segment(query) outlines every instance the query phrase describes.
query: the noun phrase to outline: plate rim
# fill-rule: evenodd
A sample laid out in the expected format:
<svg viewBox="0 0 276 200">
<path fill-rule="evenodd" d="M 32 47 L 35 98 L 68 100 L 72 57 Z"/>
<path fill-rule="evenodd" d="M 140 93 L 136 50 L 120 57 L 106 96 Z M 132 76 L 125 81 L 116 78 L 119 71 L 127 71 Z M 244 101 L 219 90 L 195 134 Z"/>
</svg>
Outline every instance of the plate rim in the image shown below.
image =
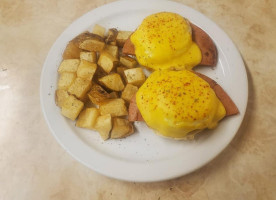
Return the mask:
<svg viewBox="0 0 276 200">
<path fill-rule="evenodd" d="M 234 49 L 236 50 L 236 56 L 241 64 L 243 65 L 242 72 L 244 75 L 245 80 L 244 81 L 246 90 L 245 99 L 245 105 L 242 110 L 240 114 L 241 118 L 236 128 L 235 132 L 230 139 L 227 144 L 223 145 L 217 153 L 216 153 L 210 158 L 204 162 L 203 162 L 195 168 L 186 171 L 182 173 L 171 173 L 158 177 L 152 177 L 148 176 L 140 177 L 136 177 L 135 175 L 127 174 L 121 170 L 121 174 L 120 175 L 108 172 L 106 172 L 106 169 L 102 170 L 100 165 L 95 166 L 91 166 L 89 163 L 84 161 L 86 159 L 82 156 L 77 156 L 79 152 L 76 154 L 75 150 L 70 149 L 66 146 L 64 141 L 56 134 L 49 119 L 45 109 L 44 90 L 45 92 L 44 83 L 45 73 L 47 65 L 47 61 L 50 57 L 52 51 L 53 52 L 55 46 L 68 31 L 72 27 L 79 23 L 86 17 L 92 13 L 101 10 L 108 9 L 115 6 L 120 6 L 124 5 L 149 3 L 148 1 L 144 0 L 138 2 L 132 1 L 128 1 L 124 0 L 122 1 L 118 1 L 107 4 L 92 10 L 77 19 L 66 28 L 60 35 L 54 43 L 49 51 L 44 63 L 43 68 L 41 73 L 40 84 L 40 96 L 41 106 L 44 118 L 52 134 L 58 142 L 70 155 L 83 164 L 93 170 L 103 175 L 118 179 L 127 181 L 146 182 L 161 181 L 170 179 L 185 175 L 205 165 L 212 160 L 224 150 L 232 140 L 236 134 L 243 120 L 245 113 L 247 105 L 248 97 L 248 84 L 247 75 L 244 63 L 240 54 L 236 46 L 226 33 L 214 22 L 204 15 L 197 11 L 192 8 L 180 3 L 164 0 L 161 2 L 167 5 L 174 6 L 178 6 L 190 10 L 198 15 L 205 18 L 209 24 L 210 23 L 218 29 L 226 36 Z M 116 162 L 116 160 L 103 156 L 99 156 L 95 150 L 91 150 L 91 148 L 84 144 L 83 148 L 91 152 L 95 153 L 94 158 L 98 159 L 102 161 L 112 162 Z M 133 167 L 133 163 L 128 163 L 120 161 L 121 162 L 120 167 L 127 165 Z M 134 167 L 144 167 L 136 163 L 135 162 Z M 161 1 L 155 0 L 150 2 L 152 4 Z M 199 26 L 204 30 L 209 27 Z M 143 164 L 148 165 L 147 162 Z M 75 138 L 77 141 L 77 136 Z"/>
</svg>

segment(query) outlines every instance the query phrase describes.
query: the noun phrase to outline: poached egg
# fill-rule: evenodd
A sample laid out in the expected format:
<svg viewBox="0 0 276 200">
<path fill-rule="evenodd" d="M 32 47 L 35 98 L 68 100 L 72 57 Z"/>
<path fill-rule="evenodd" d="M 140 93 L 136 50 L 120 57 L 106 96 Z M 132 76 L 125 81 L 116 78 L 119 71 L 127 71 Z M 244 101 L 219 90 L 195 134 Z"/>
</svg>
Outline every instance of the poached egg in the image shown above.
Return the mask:
<svg viewBox="0 0 276 200">
<path fill-rule="evenodd" d="M 192 39 L 192 30 L 189 23 L 186 19 L 176 13 L 164 12 L 153 14 L 145 18 L 137 29 L 131 36 L 131 42 L 134 44 L 136 57 L 139 63 L 144 66 L 154 70 L 175 69 L 173 70 L 191 69 L 195 66 L 199 64 L 202 58 L 201 52 L 198 46 Z"/>
<path fill-rule="evenodd" d="M 139 110 L 147 125 L 163 136 L 178 139 L 185 139 L 193 133 L 197 132 L 206 128 L 211 129 L 215 128 L 220 120 L 225 116 L 226 112 L 224 107 L 209 84 L 204 80 L 189 70 L 174 71 L 164 70 L 157 70 L 152 73 L 138 91 L 136 95 L 136 102 Z"/>
</svg>

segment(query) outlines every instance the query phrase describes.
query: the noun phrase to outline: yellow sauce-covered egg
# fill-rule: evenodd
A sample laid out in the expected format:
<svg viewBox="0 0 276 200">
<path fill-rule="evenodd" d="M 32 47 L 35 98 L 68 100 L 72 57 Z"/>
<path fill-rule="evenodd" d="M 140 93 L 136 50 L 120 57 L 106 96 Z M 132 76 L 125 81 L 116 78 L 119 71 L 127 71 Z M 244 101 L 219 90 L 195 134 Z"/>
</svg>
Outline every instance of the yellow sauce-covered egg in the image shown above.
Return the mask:
<svg viewBox="0 0 276 200">
<path fill-rule="evenodd" d="M 137 105 L 147 125 L 155 130 L 160 134 L 166 137 L 181 139 L 185 138 L 190 132 L 200 130 L 207 128 L 212 129 L 216 127 L 219 120 L 220 120 L 224 117 L 226 112 L 224 106 L 217 97 L 215 93 L 208 83 L 189 70 L 175 71 L 159 70 L 152 73 L 138 91 L 136 95 L 136 99 Z"/>
<path fill-rule="evenodd" d="M 174 13 L 166 12 L 160 12 L 146 17 L 136 31 L 131 35 L 131 41 L 135 47 L 135 52 L 138 62 L 142 65 L 155 70 L 162 69 L 174 69 L 178 70 L 187 69 L 191 69 L 195 66 L 199 64 L 202 58 L 201 56 L 201 52 L 197 44 L 192 41 L 192 37 L 191 28 L 189 23 L 186 19 L 179 15 Z"/>
</svg>

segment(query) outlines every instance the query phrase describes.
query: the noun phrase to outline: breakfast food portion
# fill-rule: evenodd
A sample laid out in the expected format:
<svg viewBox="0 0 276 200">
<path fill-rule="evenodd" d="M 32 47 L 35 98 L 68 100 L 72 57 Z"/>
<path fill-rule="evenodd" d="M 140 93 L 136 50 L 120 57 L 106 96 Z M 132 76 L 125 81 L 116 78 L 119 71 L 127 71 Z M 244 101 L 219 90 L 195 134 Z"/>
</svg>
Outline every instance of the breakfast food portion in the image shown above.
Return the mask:
<svg viewBox="0 0 276 200">
<path fill-rule="evenodd" d="M 178 139 L 185 139 L 190 132 L 202 130 L 206 128 L 212 129 L 216 127 L 219 120 L 220 120 L 224 117 L 226 112 L 224 106 L 217 97 L 215 93 L 207 82 L 200 78 L 195 74 L 187 70 L 177 71 L 169 71 L 164 70 L 153 72 L 136 94 L 136 99 L 138 108 L 148 126 L 154 129 L 157 133 L 167 137 Z"/>
<path fill-rule="evenodd" d="M 87 31 L 78 35 L 69 42 L 63 53 L 63 60 L 58 69 L 59 76 L 56 93 L 56 103 L 61 109 L 61 114 L 71 120 L 76 121 L 76 126 L 97 131 L 103 140 L 127 137 L 135 132 L 134 121 L 143 121 L 158 134 L 165 137 L 176 139 L 193 139 L 195 134 L 207 128 L 212 129 L 216 127 L 219 121 L 226 116 L 233 115 L 239 112 L 235 104 L 222 88 L 215 81 L 204 75 L 191 70 L 198 65 L 214 66 L 217 62 L 217 49 L 211 38 L 202 30 L 178 14 L 166 12 L 161 12 L 146 17 L 141 24 L 134 32 L 118 30 L 111 27 L 106 34 L 106 29 L 99 25 L 95 25 L 91 33 Z M 144 72 L 150 68 L 151 74 L 147 77 Z"/>
<path fill-rule="evenodd" d="M 141 24 L 137 29 L 131 36 L 130 39 L 133 44 L 135 48 L 135 54 L 138 61 L 141 65 L 155 70 L 173 69 L 174 70 L 190 69 L 199 64 L 201 60 L 201 52 L 199 48 L 196 43 L 192 39 L 192 33 L 190 25 L 188 21 L 178 14 L 166 12 L 156 13 L 145 18 Z"/>
<path fill-rule="evenodd" d="M 195 81 L 199 80 L 209 84 L 208 88 L 205 84 L 205 87 L 205 88 L 212 89 L 215 93 L 216 96 L 221 103 L 217 104 L 222 112 L 218 112 L 217 115 L 220 115 L 226 117 L 226 116 L 235 115 L 239 113 L 238 109 L 234 103 L 220 85 L 210 78 L 200 73 L 189 71 L 197 76 L 194 80 Z M 159 106 L 163 113 L 171 112 L 171 107 L 176 108 L 179 106 L 181 110 L 182 109 L 186 108 L 188 112 L 193 112 L 198 113 L 203 110 L 199 110 L 194 107 L 203 104 L 208 103 L 208 101 L 204 101 L 200 102 L 196 97 L 196 101 L 194 101 L 195 106 L 189 107 L 184 107 L 189 105 L 185 103 L 185 105 L 183 108 L 179 102 L 189 101 L 190 96 L 181 95 L 180 89 L 182 88 L 184 91 L 186 86 L 191 86 L 190 84 L 182 83 L 182 87 L 177 87 L 176 94 L 180 93 L 174 97 L 172 101 L 176 103 L 171 105 L 171 103 L 164 107 L 160 107 L 158 102 L 155 109 Z M 143 108 L 139 109 L 137 105 L 136 99 L 139 99 L 138 95 L 134 95 L 130 101 L 129 110 L 129 121 L 145 121 L 141 114 L 140 110 L 142 110 L 148 103 L 150 107 L 155 102 L 149 101 L 144 101 L 145 105 L 143 104 L 139 106 Z M 171 134 L 171 130 L 169 133 L 170 136 L 167 135 L 167 137 L 171 137 L 175 139 L 192 139 L 196 133 L 200 132 L 201 130 L 200 128 L 195 131 L 188 132 L 186 137 L 184 131 L 182 137 L 176 137 Z M 160 89 L 159 94 L 162 90 L 162 96 L 166 97 L 165 101 L 170 100 L 171 96 L 171 90 L 164 90 Z M 183 96 L 183 101 L 175 101 L 175 98 L 179 98 Z M 197 90 L 193 90 L 189 92 L 191 96 Z M 223 115 L 223 110 L 220 104 L 222 104 L 225 110 L 225 114 Z M 155 112 L 150 112 L 147 114 L 151 115 Z M 184 116 L 186 112 L 179 113 Z M 198 120 L 198 118 L 194 117 L 193 120 Z M 191 115 L 185 118 L 193 117 Z M 172 120 L 174 116 L 168 120 Z M 160 130 L 156 132 L 160 134 Z M 165 77 L 168 74 L 164 73 Z M 144 97 L 141 97 L 143 102 Z M 165 95 L 166 91 L 169 93 Z M 148 91 L 147 87 L 145 90 Z M 172 89 L 176 87 L 173 86 Z M 154 90 L 154 88 L 150 88 Z M 188 81 L 188 79 L 185 80 Z"/>
<path fill-rule="evenodd" d="M 216 46 L 213 41 L 208 34 L 198 27 L 192 23 L 186 20 L 185 23 L 189 23 L 191 29 L 193 42 L 195 42 L 199 48 L 201 52 L 201 60 L 199 64 L 197 65 L 211 66 L 215 66 L 217 62 L 217 56 L 218 58 Z M 135 47 L 131 40 L 131 38 L 127 38 L 129 39 L 125 42 L 123 49 L 123 53 L 127 55 L 135 55 Z"/>
</svg>

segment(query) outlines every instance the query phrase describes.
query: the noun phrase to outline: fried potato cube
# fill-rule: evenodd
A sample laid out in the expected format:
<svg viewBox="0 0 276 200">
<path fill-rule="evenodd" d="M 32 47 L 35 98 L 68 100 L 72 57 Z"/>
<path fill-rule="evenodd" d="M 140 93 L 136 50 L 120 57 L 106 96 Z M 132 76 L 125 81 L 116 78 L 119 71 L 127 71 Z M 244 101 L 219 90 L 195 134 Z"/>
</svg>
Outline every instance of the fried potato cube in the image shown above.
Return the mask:
<svg viewBox="0 0 276 200">
<path fill-rule="evenodd" d="M 79 115 L 78 120 L 77 118 L 76 126 L 78 127 L 90 129 L 95 129 L 95 126 L 94 128 L 97 119 L 100 114 L 99 109 L 95 108 L 85 108 Z"/>
<path fill-rule="evenodd" d="M 116 45 L 116 39 L 118 34 L 118 30 L 114 28 L 111 29 L 109 29 L 108 32 L 107 36 L 106 41 L 107 44 L 111 44 L 112 42 L 112 46 L 115 41 L 115 44 L 113 45 Z"/>
<path fill-rule="evenodd" d="M 114 92 L 109 93 L 110 99 L 112 99 L 119 98 L 119 96 L 118 92 L 112 91 Z"/>
<path fill-rule="evenodd" d="M 104 49 L 104 51 L 108 53 L 113 56 L 113 57 L 118 58 L 119 54 L 119 50 L 118 46 L 110 45 L 106 45 Z"/>
<path fill-rule="evenodd" d="M 111 45 L 116 46 L 117 44 L 117 42 L 115 41 L 111 42 L 108 43 Z"/>
<path fill-rule="evenodd" d="M 62 107 L 64 103 L 64 102 L 69 96 L 68 92 L 65 90 L 61 89 L 57 89 L 55 93 L 55 101 L 57 106 Z"/>
<path fill-rule="evenodd" d="M 106 115 L 99 116 L 96 121 L 95 125 L 95 129 L 99 132 L 100 135 L 103 140 L 106 140 L 110 138 L 110 132 L 112 128 L 112 118 L 110 114 L 106 114 Z"/>
<path fill-rule="evenodd" d="M 138 63 L 137 62 L 135 59 L 128 56 L 121 56 L 120 59 L 120 63 L 129 68 L 133 68 L 137 66 Z"/>
<path fill-rule="evenodd" d="M 132 31 L 118 31 L 118 34 L 116 38 L 117 45 L 120 47 L 123 47 L 125 42 L 130 36 L 132 33 Z"/>
<path fill-rule="evenodd" d="M 93 108 L 91 107 L 95 108 L 95 104 L 92 103 L 89 99 L 89 97 L 88 99 L 85 103 L 84 101 L 84 107 L 87 108 Z M 88 95 L 86 96 L 88 97 Z"/>
<path fill-rule="evenodd" d="M 134 129 L 133 124 L 126 119 L 118 118 L 117 117 L 113 119 L 113 127 L 111 132 L 111 136 L 109 136 L 113 139 L 123 138 L 128 136 L 134 133 Z"/>
<path fill-rule="evenodd" d="M 124 100 L 120 98 L 116 98 L 118 99 L 111 99 L 107 100 L 100 105 L 99 107 L 101 115 L 110 114 L 111 114 L 112 117 L 119 116 L 126 116 L 128 113 Z"/>
<path fill-rule="evenodd" d="M 89 51 L 100 51 L 104 48 L 105 44 L 104 39 L 98 35 L 91 33 L 90 33 L 87 31 L 83 33 L 74 38 L 72 41 L 73 42 L 81 49 Z"/>
<path fill-rule="evenodd" d="M 121 98 L 125 100 L 126 102 L 130 102 L 130 101 L 134 94 L 138 91 L 138 87 L 130 84 L 127 84 L 121 95 Z"/>
<path fill-rule="evenodd" d="M 99 79 L 107 75 L 108 73 L 105 72 L 102 67 L 97 67 L 97 69 L 94 75 L 93 80 L 94 81 L 98 83 L 99 83 L 98 80 Z"/>
<path fill-rule="evenodd" d="M 96 52 L 87 52 L 84 51 L 80 52 L 80 56 L 79 54 L 80 59 L 90 61 L 88 62 L 96 63 L 97 61 L 97 56 Z"/>
<path fill-rule="evenodd" d="M 78 98 L 80 99 L 84 99 L 87 92 L 90 90 L 91 86 L 91 81 L 89 80 L 77 77 L 70 87 L 69 86 L 68 92 L 73 95 L 74 95 Z"/>
<path fill-rule="evenodd" d="M 121 75 L 121 76 L 125 81 L 126 79 L 124 72 L 124 71 L 129 68 L 121 66 L 116 68 L 116 72 L 120 75 Z"/>
<path fill-rule="evenodd" d="M 105 33 L 106 31 L 105 27 L 103 27 L 97 24 L 96 23 L 92 30 L 92 33 L 96 34 L 102 37 L 103 39 L 105 37 Z"/>
<path fill-rule="evenodd" d="M 145 75 L 142 69 L 143 68 L 131 68 L 133 69 L 128 69 L 124 71 L 124 72 L 126 79 L 127 83 L 132 84 L 139 87 L 140 86 L 143 84 L 146 78 L 145 79 Z"/>
<path fill-rule="evenodd" d="M 110 98 L 110 94 L 105 91 L 100 85 L 93 83 L 91 89 L 88 94 L 88 96 L 91 102 L 96 105 L 100 105 L 102 103 L 106 100 Z"/>
<path fill-rule="evenodd" d="M 110 73 L 113 69 L 113 68 L 117 66 L 118 62 L 118 59 L 115 57 L 106 52 L 102 52 L 100 55 L 98 62 L 98 64 L 106 73 Z"/>
<path fill-rule="evenodd" d="M 79 48 L 89 51 L 102 51 L 105 45 L 105 43 L 101 41 L 99 41 L 95 39 L 90 39 L 86 40 L 81 43 L 80 42 Z"/>
<path fill-rule="evenodd" d="M 80 54 L 81 50 L 74 42 L 69 42 L 66 47 L 63 53 L 63 58 L 64 60 L 69 59 L 76 59 L 80 58 Z"/>
<path fill-rule="evenodd" d="M 90 62 L 85 60 L 81 60 L 80 64 L 77 71 L 77 77 L 78 77 L 90 80 L 91 81 L 95 73 L 97 68 L 97 64 L 93 63 Z"/>
<path fill-rule="evenodd" d="M 67 60 L 63 60 L 60 65 L 58 69 L 58 73 L 69 72 L 76 72 L 80 63 L 80 60 L 78 59 L 65 59 Z"/>
<path fill-rule="evenodd" d="M 75 81 L 76 77 L 76 73 L 64 72 L 65 73 L 61 73 L 58 81 L 58 89 L 60 89 L 67 90 L 74 81 Z"/>
<path fill-rule="evenodd" d="M 84 104 L 83 102 L 79 100 L 75 97 L 73 95 L 69 95 L 69 96 L 64 102 L 61 109 L 61 114 L 66 117 L 72 120 L 75 120 L 83 108 Z"/>
<path fill-rule="evenodd" d="M 77 36 L 72 40 L 70 41 L 72 42 L 78 46 L 81 45 L 79 44 L 86 40 L 93 39 L 104 42 L 104 39 L 98 35 L 97 35 L 93 33 L 91 33 L 87 31 L 86 31 L 82 33 Z"/>
<path fill-rule="evenodd" d="M 86 32 L 77 37 L 76 40 L 77 40 L 76 43 L 78 43 L 79 48 L 84 50 L 91 51 L 100 51 L 104 48 L 105 44 L 103 38 L 95 34 Z"/>
<path fill-rule="evenodd" d="M 110 74 L 103 77 L 99 79 L 99 81 L 102 85 L 111 90 L 116 91 L 122 91 L 124 88 L 124 84 L 122 80 L 120 75 L 116 73 L 112 73 L 114 74 Z"/>
</svg>

